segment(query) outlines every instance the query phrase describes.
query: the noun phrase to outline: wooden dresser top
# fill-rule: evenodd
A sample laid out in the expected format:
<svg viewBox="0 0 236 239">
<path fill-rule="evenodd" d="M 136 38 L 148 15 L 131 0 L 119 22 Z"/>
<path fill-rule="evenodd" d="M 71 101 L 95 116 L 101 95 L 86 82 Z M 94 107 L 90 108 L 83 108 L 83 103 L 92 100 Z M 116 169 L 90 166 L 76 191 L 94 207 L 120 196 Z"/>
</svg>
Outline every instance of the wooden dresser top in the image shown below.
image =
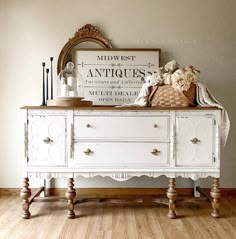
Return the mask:
<svg viewBox="0 0 236 239">
<path fill-rule="evenodd" d="M 163 110 L 161 111 L 170 110 L 220 110 L 220 108 L 214 107 L 203 107 L 199 106 L 195 107 L 133 107 L 135 106 L 128 107 L 124 107 L 106 106 L 102 106 L 82 107 L 67 107 L 49 106 L 23 106 L 25 107 L 21 107 L 21 109 L 34 110 L 105 110 L 112 110 L 123 111 L 121 110 L 128 111 L 140 111 L 144 110 L 155 111 Z"/>
</svg>

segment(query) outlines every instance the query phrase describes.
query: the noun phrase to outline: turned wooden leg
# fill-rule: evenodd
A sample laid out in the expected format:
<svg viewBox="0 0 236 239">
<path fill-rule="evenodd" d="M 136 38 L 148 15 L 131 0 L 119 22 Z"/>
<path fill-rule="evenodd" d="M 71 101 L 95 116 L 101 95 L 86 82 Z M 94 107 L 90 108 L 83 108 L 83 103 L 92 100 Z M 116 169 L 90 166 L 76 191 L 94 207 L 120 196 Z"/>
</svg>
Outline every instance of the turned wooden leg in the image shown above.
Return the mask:
<svg viewBox="0 0 236 239">
<path fill-rule="evenodd" d="M 27 219 L 29 219 L 31 215 L 29 211 L 30 203 L 29 204 L 29 199 L 31 195 L 31 190 L 29 188 L 29 181 L 28 177 L 27 177 L 23 179 L 23 187 L 20 193 L 20 195 L 23 201 L 22 208 L 23 209 L 22 214 L 22 218 Z"/>
<path fill-rule="evenodd" d="M 213 216 L 211 217 L 219 218 L 220 216 L 219 210 L 220 206 L 219 199 L 220 199 L 221 193 L 219 187 L 219 178 L 213 178 L 213 184 L 210 194 L 213 200 L 212 201 L 212 206 L 213 210 L 211 214 Z"/>
<path fill-rule="evenodd" d="M 177 194 L 175 188 L 175 180 L 174 178 L 170 178 L 169 181 L 169 187 L 167 191 L 167 196 L 169 199 L 169 208 L 168 217 L 171 218 L 176 218 L 175 205 L 175 201 Z"/>
<path fill-rule="evenodd" d="M 70 220 L 71 219 L 75 218 L 74 207 L 74 203 L 73 201 L 76 195 L 76 190 L 74 188 L 74 180 L 73 178 L 69 178 L 67 192 L 66 191 L 65 195 L 68 200 L 68 211 L 67 216 Z"/>
</svg>

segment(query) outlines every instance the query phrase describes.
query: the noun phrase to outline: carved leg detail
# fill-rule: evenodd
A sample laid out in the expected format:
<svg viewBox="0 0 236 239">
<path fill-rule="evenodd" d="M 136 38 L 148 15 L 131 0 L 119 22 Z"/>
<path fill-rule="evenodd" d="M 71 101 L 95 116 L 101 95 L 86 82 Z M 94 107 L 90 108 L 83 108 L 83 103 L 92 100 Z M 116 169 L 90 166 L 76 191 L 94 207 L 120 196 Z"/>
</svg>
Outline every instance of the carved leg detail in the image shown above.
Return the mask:
<svg viewBox="0 0 236 239">
<path fill-rule="evenodd" d="M 171 218 L 176 218 L 175 205 L 175 201 L 177 194 L 175 188 L 175 180 L 174 178 L 170 178 L 169 181 L 169 187 L 167 191 L 167 196 L 169 199 L 169 208 L 168 217 Z"/>
<path fill-rule="evenodd" d="M 67 216 L 70 220 L 71 219 L 75 218 L 74 207 L 74 203 L 73 201 L 76 195 L 76 190 L 74 188 L 74 180 L 73 178 L 69 178 L 67 191 L 65 195 L 68 200 L 68 211 Z"/>
<path fill-rule="evenodd" d="M 212 206 L 213 210 L 211 214 L 213 216 L 211 217 L 219 218 L 220 216 L 219 210 L 220 206 L 219 199 L 220 199 L 221 193 L 219 187 L 219 178 L 213 178 L 213 184 L 210 194 L 213 200 L 212 201 Z"/>
<path fill-rule="evenodd" d="M 22 208 L 23 209 L 22 214 L 22 218 L 27 219 L 29 219 L 31 215 L 29 211 L 30 203 L 29 204 L 29 199 L 31 195 L 31 190 L 29 188 L 29 181 L 28 177 L 27 177 L 23 179 L 23 187 L 20 193 L 20 195 L 23 201 Z"/>
</svg>

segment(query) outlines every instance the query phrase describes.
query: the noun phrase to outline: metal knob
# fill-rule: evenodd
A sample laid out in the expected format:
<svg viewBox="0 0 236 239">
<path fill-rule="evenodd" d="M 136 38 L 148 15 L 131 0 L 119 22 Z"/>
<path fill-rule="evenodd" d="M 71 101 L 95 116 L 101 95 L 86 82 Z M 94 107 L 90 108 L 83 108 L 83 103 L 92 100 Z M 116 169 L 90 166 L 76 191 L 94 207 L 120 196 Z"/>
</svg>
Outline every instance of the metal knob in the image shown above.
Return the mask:
<svg viewBox="0 0 236 239">
<path fill-rule="evenodd" d="M 201 141 L 199 139 L 195 137 L 196 138 L 194 138 L 191 140 L 190 140 L 193 144 L 197 144 Z"/>
<path fill-rule="evenodd" d="M 156 150 L 158 149 L 153 149 L 153 152 L 152 150 L 151 154 L 156 155 L 157 155 L 162 151 Z"/>
<path fill-rule="evenodd" d="M 43 138 L 43 142 L 46 144 L 50 144 L 54 141 L 48 137 L 44 139 Z"/>
<path fill-rule="evenodd" d="M 88 149 L 84 151 L 84 154 L 89 155 L 94 152 L 90 149 Z"/>
<path fill-rule="evenodd" d="M 156 128 L 159 126 L 156 124 L 154 124 L 153 127 Z"/>
<path fill-rule="evenodd" d="M 92 126 L 89 124 L 87 124 L 86 127 L 89 128 Z"/>
</svg>

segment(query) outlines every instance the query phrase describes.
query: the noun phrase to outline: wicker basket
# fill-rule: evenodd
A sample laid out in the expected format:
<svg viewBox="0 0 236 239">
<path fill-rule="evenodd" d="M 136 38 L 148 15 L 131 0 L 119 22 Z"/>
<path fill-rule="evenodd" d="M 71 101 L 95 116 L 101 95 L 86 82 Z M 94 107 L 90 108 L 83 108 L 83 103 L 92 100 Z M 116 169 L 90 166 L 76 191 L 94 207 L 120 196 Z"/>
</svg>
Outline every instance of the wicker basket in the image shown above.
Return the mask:
<svg viewBox="0 0 236 239">
<path fill-rule="evenodd" d="M 165 107 L 166 106 L 177 107 L 181 107 L 194 106 L 195 104 L 195 94 L 196 88 L 195 84 L 191 84 L 191 85 L 188 91 L 180 92 L 172 87 L 171 85 L 158 86 L 153 88 L 149 97 L 149 101 L 152 107 L 153 106 L 161 106 Z"/>
</svg>

